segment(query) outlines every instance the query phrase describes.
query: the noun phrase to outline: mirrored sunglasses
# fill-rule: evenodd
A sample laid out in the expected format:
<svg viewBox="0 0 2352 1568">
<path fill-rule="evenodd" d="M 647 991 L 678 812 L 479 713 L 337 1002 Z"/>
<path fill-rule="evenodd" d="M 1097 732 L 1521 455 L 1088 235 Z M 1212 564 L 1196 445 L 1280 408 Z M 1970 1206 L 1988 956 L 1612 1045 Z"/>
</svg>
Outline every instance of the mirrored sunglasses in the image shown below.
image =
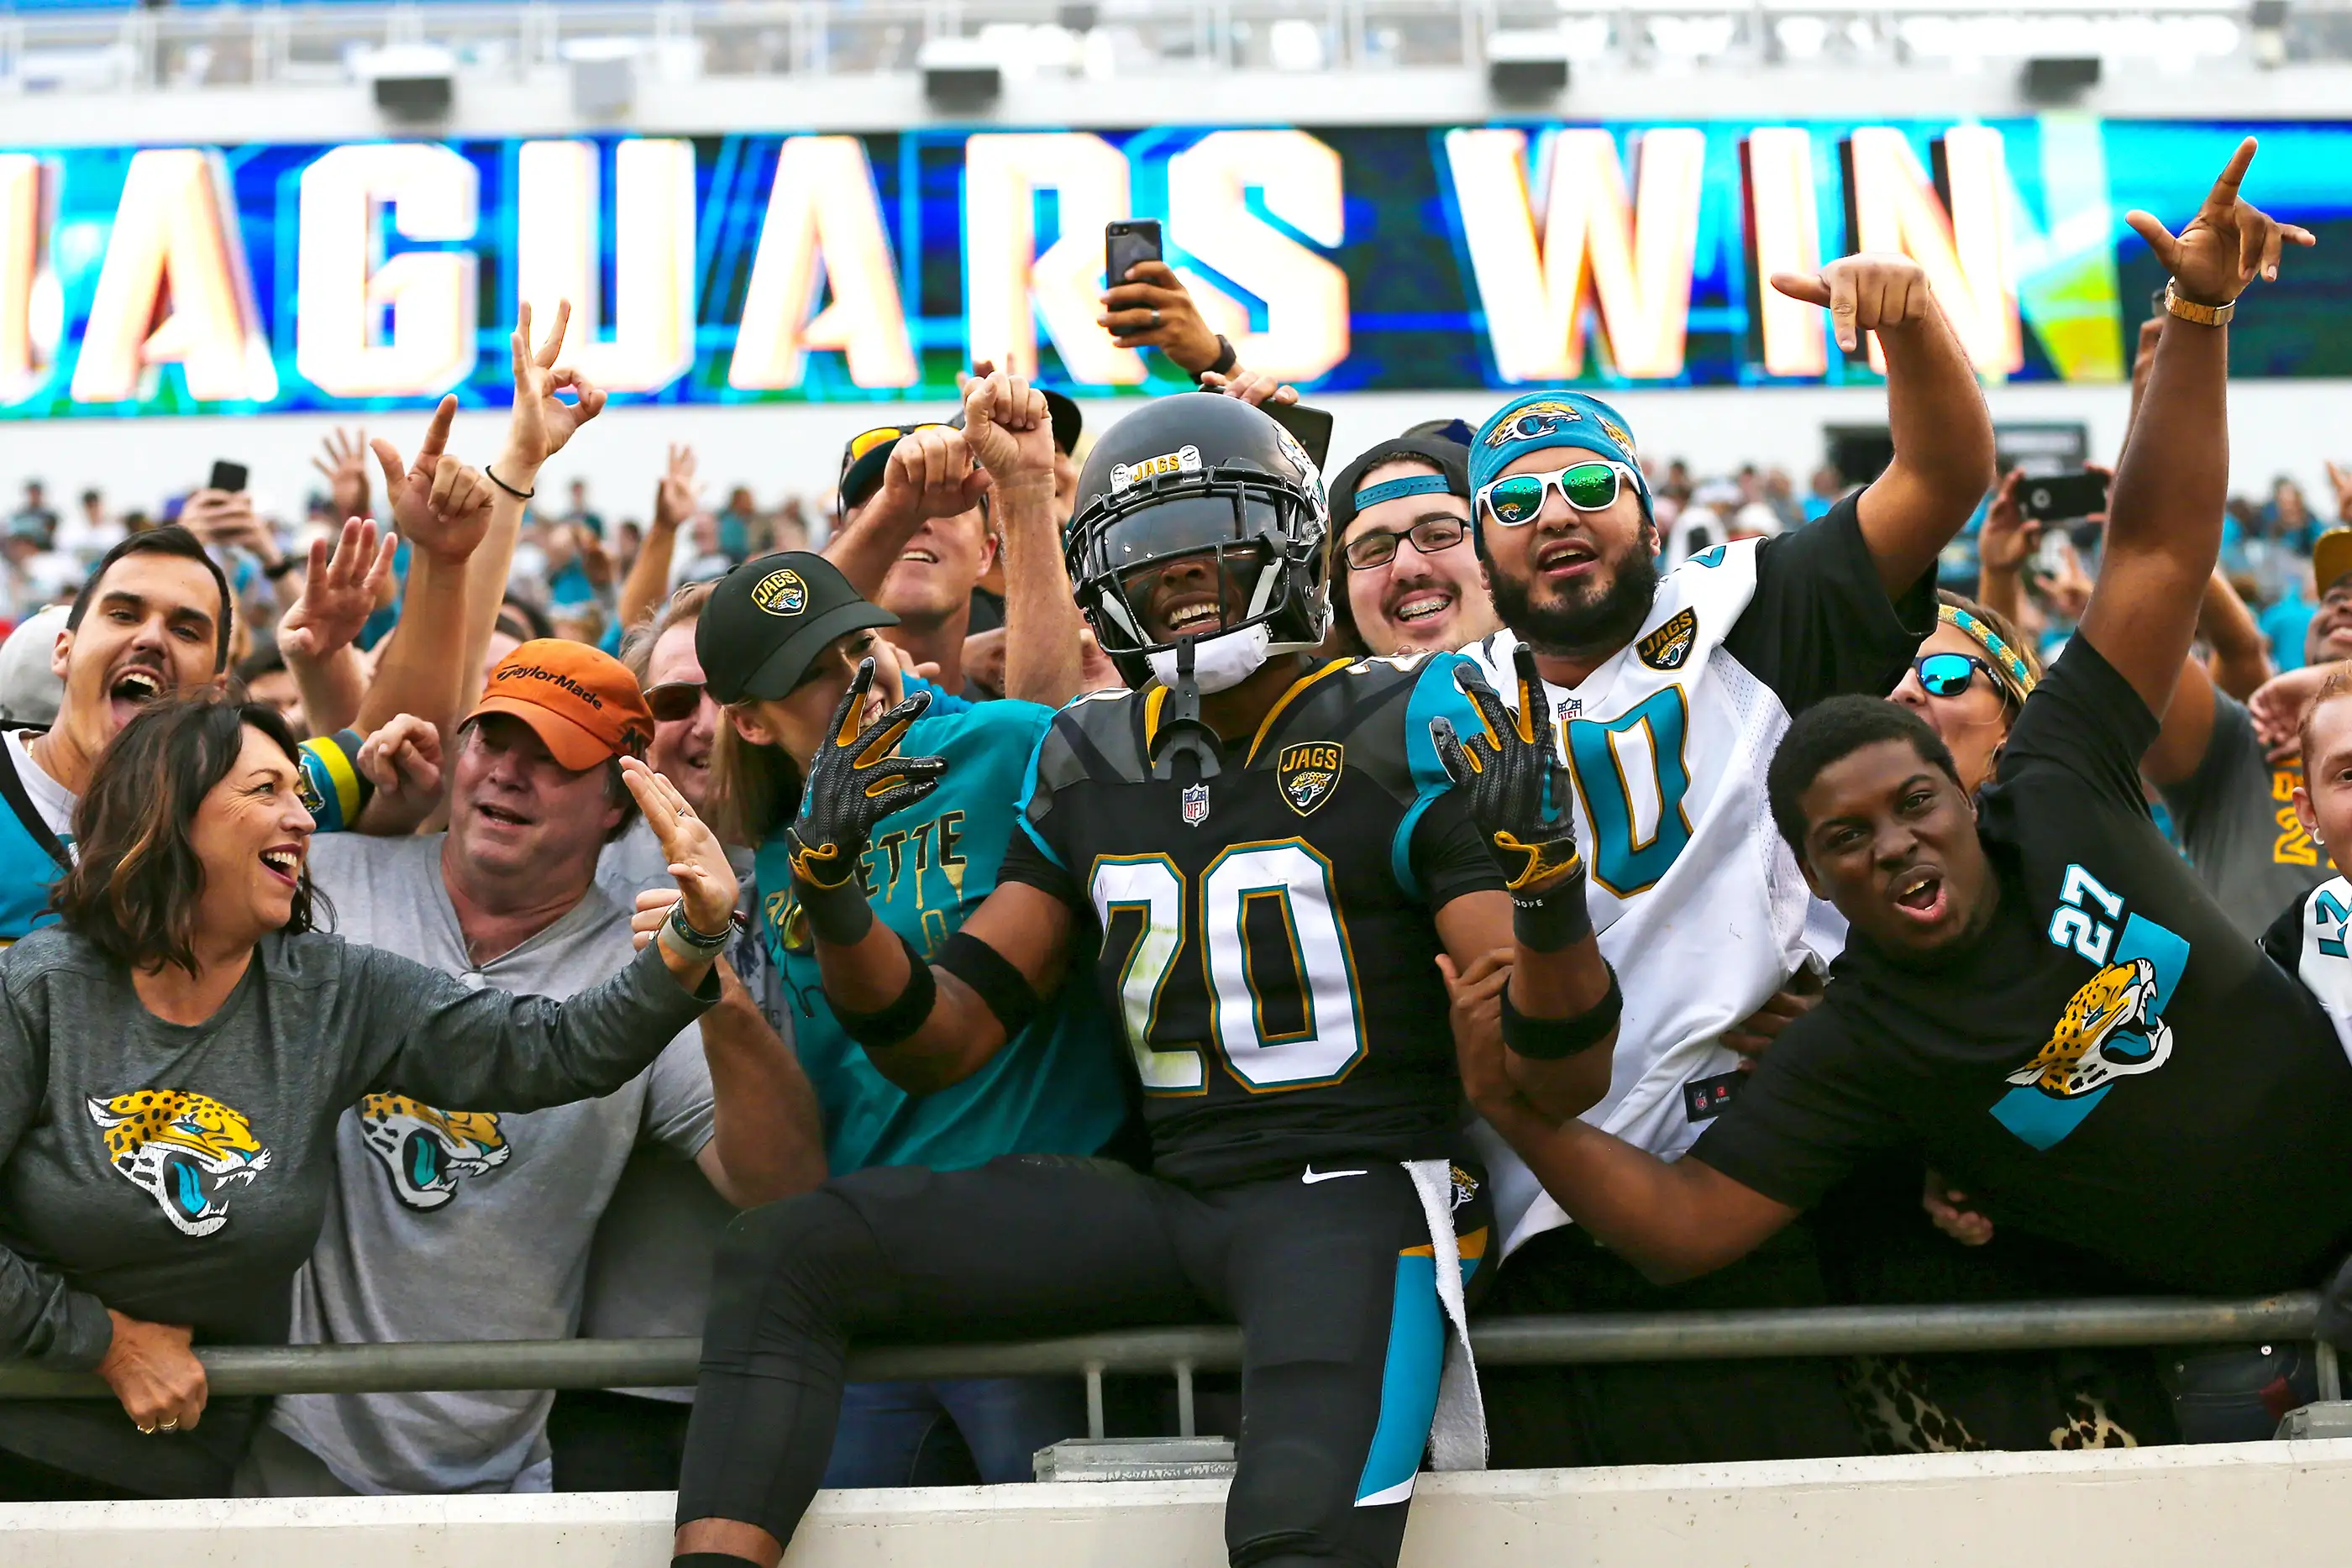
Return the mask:
<svg viewBox="0 0 2352 1568">
<path fill-rule="evenodd" d="M 1965 694 L 1979 671 L 2000 692 L 2001 687 L 1995 671 L 1988 663 L 1971 655 L 1949 652 L 1924 655 L 1915 659 L 1913 665 L 1922 687 L 1928 695 L 1939 697 L 1955 697 Z"/>
<path fill-rule="evenodd" d="M 1622 489 L 1619 465 L 1597 459 L 1549 473 L 1515 475 L 1491 481 L 1478 491 L 1476 500 L 1490 519 L 1505 528 L 1518 528 L 1532 522 L 1541 514 L 1547 490 L 1557 490 L 1570 507 L 1584 512 L 1603 511 L 1614 504 Z"/>
<path fill-rule="evenodd" d="M 1433 517 L 1423 518 L 1407 529 L 1369 532 L 1350 540 L 1342 549 L 1343 559 L 1350 570 L 1370 570 L 1391 562 L 1397 555 L 1401 541 L 1409 539 L 1417 552 L 1433 554 L 1456 546 L 1464 538 L 1466 526 L 1462 520 L 1448 517 Z"/>
</svg>

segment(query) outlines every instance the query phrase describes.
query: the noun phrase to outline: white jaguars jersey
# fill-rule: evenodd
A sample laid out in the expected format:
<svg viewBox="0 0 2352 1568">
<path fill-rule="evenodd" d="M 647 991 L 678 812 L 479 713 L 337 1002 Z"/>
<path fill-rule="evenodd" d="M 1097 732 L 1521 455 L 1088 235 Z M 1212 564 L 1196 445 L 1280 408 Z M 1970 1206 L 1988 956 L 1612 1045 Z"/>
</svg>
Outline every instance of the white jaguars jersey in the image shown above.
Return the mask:
<svg viewBox="0 0 2352 1568">
<path fill-rule="evenodd" d="M 2315 997 L 2327 1015 L 2348 1055 L 2352 1057 L 2352 883 L 2340 874 L 2326 881 L 2289 906 L 2261 939 L 2264 950 Z"/>
<path fill-rule="evenodd" d="M 1895 619 L 1849 513 L 1842 519 L 1868 580 L 1821 540 L 1745 540 L 1708 549 L 1666 572 L 1639 634 L 1573 690 L 1547 685 L 1559 747 L 1575 780 L 1578 841 L 1589 866 L 1588 902 L 1601 950 L 1617 973 L 1625 1002 L 1609 1092 L 1583 1119 L 1664 1158 L 1679 1157 L 1736 1091 L 1737 1054 L 1718 1042 L 1722 1032 L 1750 1015 L 1811 956 L 1825 963 L 1842 946 L 1842 922 L 1810 918 L 1817 904 L 1769 813 L 1766 768 L 1796 709 L 1838 687 L 1884 694 L 1894 686 L 1918 638 Z M 1507 1249 L 1569 1219 L 1499 1137 L 1479 1126 Z M 1507 704 L 1517 706 L 1516 635 L 1507 629 L 1465 650 Z M 1875 595 L 1881 625 L 1856 612 L 1851 635 L 1875 650 L 1864 656 L 1833 650 L 1843 670 L 1825 669 L 1822 648 L 1838 643 L 1841 599 Z M 1759 603 L 1759 565 L 1769 542 L 1775 591 Z M 1725 641 L 1750 611 L 1785 625 L 1748 626 L 1730 648 Z"/>
</svg>

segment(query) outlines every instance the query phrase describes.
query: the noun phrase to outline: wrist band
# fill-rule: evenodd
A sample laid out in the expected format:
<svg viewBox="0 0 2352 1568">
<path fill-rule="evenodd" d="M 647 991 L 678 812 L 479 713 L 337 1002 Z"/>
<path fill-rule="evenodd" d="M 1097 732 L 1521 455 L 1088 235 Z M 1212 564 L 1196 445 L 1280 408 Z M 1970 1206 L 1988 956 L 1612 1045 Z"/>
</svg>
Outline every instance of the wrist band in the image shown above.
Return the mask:
<svg viewBox="0 0 2352 1568">
<path fill-rule="evenodd" d="M 331 832 L 352 829 L 376 789 L 356 763 L 365 739 L 354 729 L 346 728 L 328 737 L 313 737 L 299 743 L 297 787 L 299 799 L 320 831 Z"/>
<path fill-rule="evenodd" d="M 915 1032 L 930 1015 L 936 997 L 936 980 L 928 963 L 901 933 L 898 935 L 909 966 L 908 984 L 894 1000 L 874 1012 L 861 1013 L 847 1010 L 828 995 L 835 1018 L 845 1033 L 861 1045 L 880 1050 L 897 1045 Z"/>
<path fill-rule="evenodd" d="M 683 897 L 672 905 L 668 926 L 674 928 L 680 940 L 688 946 L 706 955 L 715 954 L 724 949 L 733 939 L 734 929 L 731 922 L 717 935 L 706 934 L 692 926 L 686 915 L 684 901 Z"/>
<path fill-rule="evenodd" d="M 1548 953 L 1559 951 L 1593 934 L 1586 894 L 1586 877 L 1580 873 L 1568 879 L 1567 883 L 1540 895 L 1513 895 L 1513 931 L 1518 943 L 1532 951 Z"/>
<path fill-rule="evenodd" d="M 992 946 L 960 930 L 949 937 L 938 955 L 937 967 L 971 988 L 1003 1028 L 1008 1040 L 1017 1035 L 1038 1012 L 1043 1003 L 1023 973 Z"/>
<path fill-rule="evenodd" d="M 1610 977 L 1609 990 L 1601 1001 L 1582 1014 L 1564 1019 L 1529 1019 L 1519 1013 L 1512 1002 L 1507 983 L 1500 991 L 1501 1035 L 1507 1049 L 1528 1060 L 1554 1061 L 1574 1055 L 1599 1043 L 1616 1028 L 1622 1011 L 1622 995 L 1615 971 L 1603 961 Z"/>
<path fill-rule="evenodd" d="M 1233 344 L 1223 333 L 1216 335 L 1220 350 L 1219 358 L 1193 375 L 1195 385 L 1201 384 L 1202 378 L 1209 374 L 1229 374 L 1237 362 L 1237 352 Z"/>
<path fill-rule="evenodd" d="M 793 890 L 808 918 L 810 928 L 818 940 L 831 946 L 847 947 L 862 940 L 874 925 L 874 916 L 859 880 L 853 874 L 835 886 L 823 888 L 795 874 L 792 879 Z"/>
<path fill-rule="evenodd" d="M 498 487 L 517 497 L 528 500 L 536 496 L 535 487 L 526 490 L 517 488 L 498 476 L 493 467 L 486 465 L 484 473 Z"/>
</svg>

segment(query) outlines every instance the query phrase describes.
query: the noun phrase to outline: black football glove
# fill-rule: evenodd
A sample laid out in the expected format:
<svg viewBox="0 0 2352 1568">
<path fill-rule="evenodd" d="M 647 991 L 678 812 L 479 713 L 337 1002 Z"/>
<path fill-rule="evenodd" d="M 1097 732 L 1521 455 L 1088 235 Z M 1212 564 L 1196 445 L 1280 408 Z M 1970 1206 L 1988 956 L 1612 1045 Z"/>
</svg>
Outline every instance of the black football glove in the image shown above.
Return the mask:
<svg viewBox="0 0 2352 1568">
<path fill-rule="evenodd" d="M 1470 816 L 1489 841 L 1521 918 L 1522 935 L 1530 935 L 1526 915 L 1549 907 L 1556 918 L 1536 921 L 1545 949 L 1554 948 L 1591 929 L 1582 915 L 1585 866 L 1575 841 L 1572 787 L 1568 768 L 1559 762 L 1546 692 L 1530 651 L 1522 644 L 1514 653 L 1519 701 L 1515 714 L 1468 664 L 1456 667 L 1456 681 L 1480 716 L 1483 730 L 1465 744 L 1444 716 L 1431 720 L 1431 735 L 1440 759 L 1456 788 L 1465 791 Z M 1562 939 L 1559 915 L 1583 926 Z"/>
<path fill-rule="evenodd" d="M 786 831 L 792 873 L 819 936 L 830 942 L 852 942 L 863 934 L 863 921 L 854 935 L 836 920 L 833 932 L 825 929 L 828 905 L 847 913 L 846 900 L 823 896 L 848 892 L 862 911 L 865 896 L 854 878 L 874 822 L 929 795 L 946 771 L 948 761 L 939 757 L 902 758 L 893 748 L 930 704 L 930 694 L 923 691 L 890 708 L 861 733 L 856 727 L 875 673 L 871 657 L 862 664 L 833 716 L 827 735 L 810 762 L 798 814 Z"/>
</svg>

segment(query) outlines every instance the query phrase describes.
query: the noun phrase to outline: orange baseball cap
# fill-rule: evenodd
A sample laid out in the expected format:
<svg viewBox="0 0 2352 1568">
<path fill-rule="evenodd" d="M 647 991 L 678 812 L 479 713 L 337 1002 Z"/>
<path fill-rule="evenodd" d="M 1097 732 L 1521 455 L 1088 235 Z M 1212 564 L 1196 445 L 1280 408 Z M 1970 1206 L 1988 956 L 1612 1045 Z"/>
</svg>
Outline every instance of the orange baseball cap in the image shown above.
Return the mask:
<svg viewBox="0 0 2352 1568">
<path fill-rule="evenodd" d="M 494 669 L 481 698 L 467 716 L 467 723 L 491 712 L 511 715 L 529 725 L 561 765 L 577 773 L 623 756 L 642 756 L 654 733 L 654 722 L 636 681 L 618 660 L 585 644 L 563 639 L 538 639 L 521 643 Z"/>
</svg>

